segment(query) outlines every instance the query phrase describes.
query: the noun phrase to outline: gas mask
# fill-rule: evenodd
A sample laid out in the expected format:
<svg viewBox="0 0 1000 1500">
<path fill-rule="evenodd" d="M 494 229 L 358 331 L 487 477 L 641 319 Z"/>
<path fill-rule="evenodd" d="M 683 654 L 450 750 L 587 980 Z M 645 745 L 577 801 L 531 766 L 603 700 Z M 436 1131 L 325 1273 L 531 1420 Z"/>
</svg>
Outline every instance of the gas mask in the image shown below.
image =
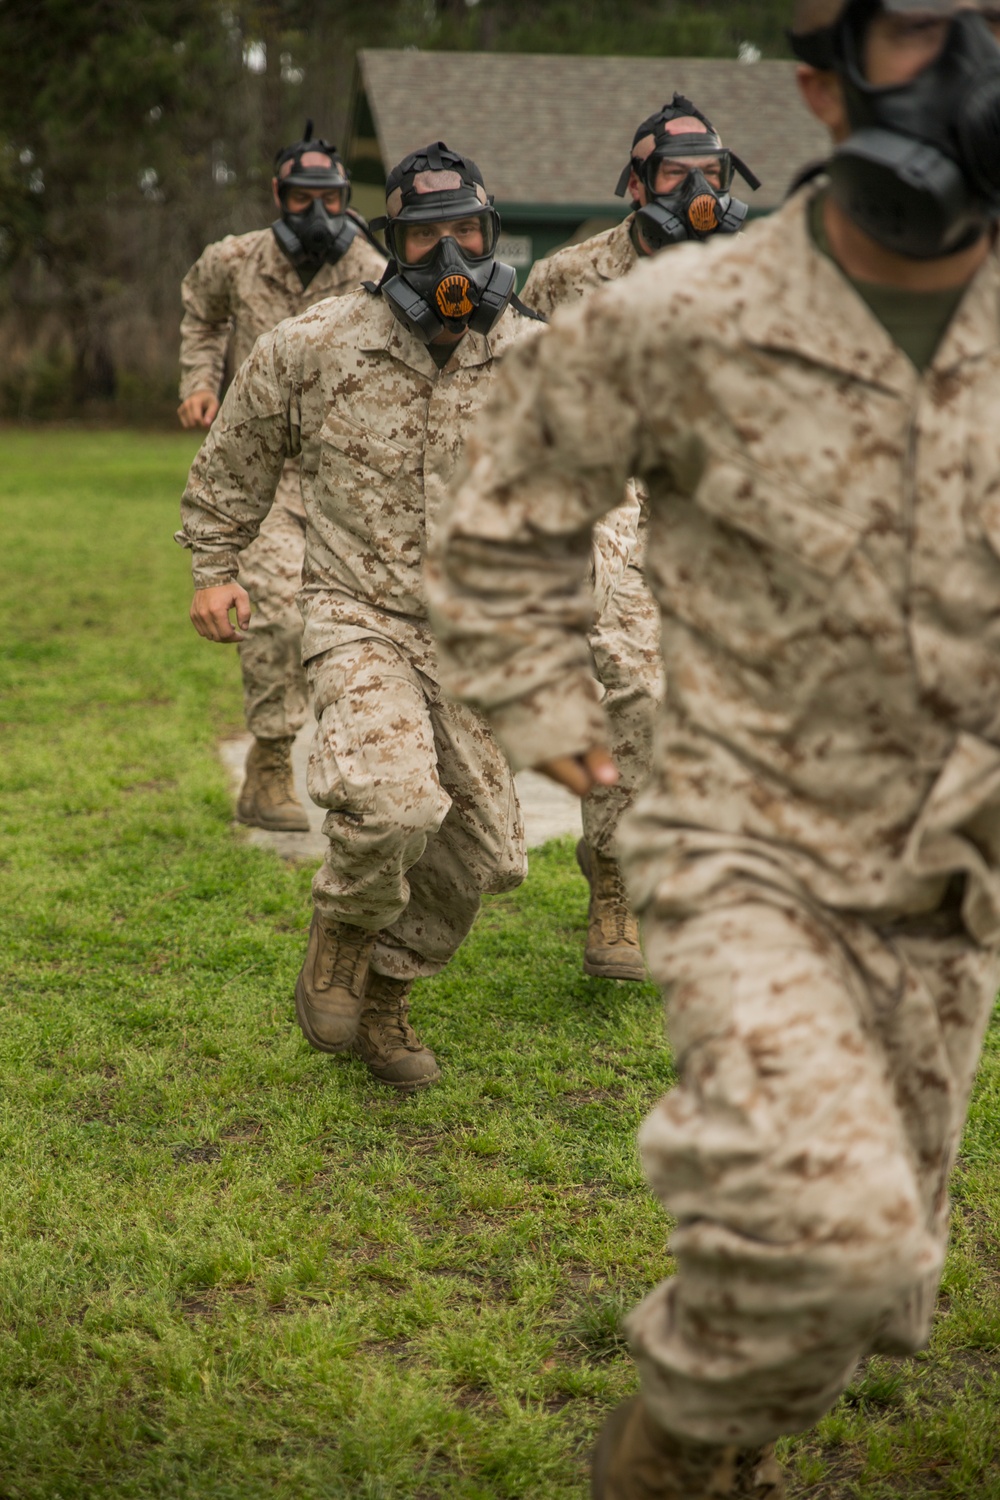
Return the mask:
<svg viewBox="0 0 1000 1500">
<path fill-rule="evenodd" d="M 294 213 L 284 208 L 281 218 L 274 222 L 272 230 L 279 247 L 302 277 L 306 286 L 323 264 L 335 264 L 341 259 L 358 232 L 358 226 L 345 211 L 332 215 L 319 198 L 312 202 L 307 210 Z"/>
<path fill-rule="evenodd" d="M 615 194 L 623 197 L 633 170 L 646 191 L 647 203 L 636 208 L 636 224 L 644 243 L 654 252 L 686 240 L 704 240 L 717 233 L 730 234 L 739 231 L 749 212 L 748 205 L 729 193 L 736 170 L 754 191 L 761 185 L 759 179 L 736 155 L 722 145 L 721 139 L 706 117 L 685 97 L 675 93 L 672 102 L 638 127 L 633 142 L 633 153 L 639 142 L 652 138 L 653 148 L 644 156 L 633 155 L 620 175 Z M 717 162 L 719 170 L 719 186 L 714 185 L 699 166 L 688 168 L 682 181 L 668 192 L 657 192 L 656 185 L 663 162 L 699 160 Z M 703 132 L 672 133 L 665 128 L 671 121 L 695 119 L 706 127 Z"/>
<path fill-rule="evenodd" d="M 489 333 L 514 297 L 517 276 L 513 268 L 494 259 L 500 227 L 499 214 L 487 198 L 476 166 L 440 143 L 407 157 L 387 180 L 387 202 L 392 214 L 371 222 L 371 228 L 385 233 L 390 260 L 378 289 L 400 323 L 421 342 L 429 345 L 442 331 Z M 424 224 L 457 223 L 478 220 L 483 248 L 478 255 L 463 247 L 452 234 L 444 234 L 427 253 L 417 256 L 411 248 L 409 230 Z M 427 182 L 441 181 L 454 184 L 439 191 L 417 189 L 417 179 Z"/>
<path fill-rule="evenodd" d="M 323 265 L 338 263 L 359 231 L 359 225 L 347 212 L 350 196 L 350 180 L 335 147 L 325 140 L 312 138 L 312 122 L 308 120 L 302 140 L 280 150 L 275 157 L 275 177 L 282 214 L 271 226 L 277 245 L 298 273 L 303 287 L 307 287 Z M 314 198 L 306 209 L 293 212 L 287 206 L 288 194 L 295 189 L 328 192 L 332 189 L 341 192 L 341 206 L 338 212 L 330 214 L 320 198 Z"/>
<path fill-rule="evenodd" d="M 851 220 L 884 247 L 916 260 L 943 257 L 973 245 L 1000 210 L 1000 4 L 957 10 L 953 0 L 850 0 L 838 21 L 825 30 L 791 38 L 797 54 L 812 65 L 834 69 L 842 78 L 852 135 L 834 150 L 828 165 L 832 194 Z M 929 55 L 924 68 L 905 84 L 875 86 L 866 79 L 867 52 L 879 39 L 873 28 L 886 28 L 890 46 L 893 27 L 912 28 Z"/>
<path fill-rule="evenodd" d="M 685 240 L 703 240 L 716 233 L 729 234 L 736 233 L 746 219 L 749 209 L 746 203 L 715 187 L 699 168 L 689 171 L 681 184 L 670 193 L 651 195 L 646 205 L 636 210 L 636 222 L 644 242 L 654 251 Z"/>
</svg>

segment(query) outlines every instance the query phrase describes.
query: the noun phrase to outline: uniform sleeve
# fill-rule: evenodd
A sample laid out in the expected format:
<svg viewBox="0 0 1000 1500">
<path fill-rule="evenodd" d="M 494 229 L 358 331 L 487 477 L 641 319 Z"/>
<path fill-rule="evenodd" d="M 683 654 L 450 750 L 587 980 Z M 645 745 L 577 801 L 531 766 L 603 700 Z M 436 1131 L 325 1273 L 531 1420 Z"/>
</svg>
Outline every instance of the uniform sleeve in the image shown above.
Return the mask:
<svg viewBox="0 0 1000 1500">
<path fill-rule="evenodd" d="M 593 581 L 596 611 L 599 616 L 607 606 L 635 550 L 639 510 L 633 481 L 628 481 L 622 504 L 611 511 L 595 525 L 593 536 Z M 564 257 L 558 255 L 536 261 L 525 284 L 522 299 L 529 308 L 550 318 L 559 307 L 578 301 L 585 291 L 578 268 L 574 276 L 566 266 Z"/>
<path fill-rule="evenodd" d="M 232 306 L 231 297 L 232 263 L 225 253 L 226 241 L 208 246 L 184 278 L 181 293 L 184 312 L 181 324 L 181 376 L 179 390 L 181 401 L 202 388 L 218 393 L 222 382 L 227 347 L 232 325 Z"/>
<path fill-rule="evenodd" d="M 251 543 L 269 511 L 285 461 L 300 452 L 298 392 L 293 390 L 286 342 L 280 328 L 260 338 L 229 389 L 218 416 L 192 466 L 181 504 L 182 527 L 175 540 L 192 550 L 192 571 L 196 589 L 232 582 L 238 574 L 238 553 Z"/>
<path fill-rule="evenodd" d="M 557 274 L 555 263 L 549 258 L 543 258 L 534 263 L 520 295 L 521 300 L 525 306 L 547 318 L 551 317 L 564 298 L 560 293 L 563 278 Z"/>
<path fill-rule="evenodd" d="M 536 764 L 559 755 L 577 754 L 608 739 L 585 635 L 594 619 L 590 572 L 592 527 L 610 508 L 607 497 L 620 495 L 639 458 L 640 407 L 631 374 L 629 340 L 610 318 L 620 288 L 611 287 L 558 317 L 543 336 L 511 350 L 505 357 L 486 407 L 469 441 L 464 468 L 442 536 L 428 560 L 428 589 L 446 689 L 481 710 L 491 721 L 514 767 Z"/>
</svg>

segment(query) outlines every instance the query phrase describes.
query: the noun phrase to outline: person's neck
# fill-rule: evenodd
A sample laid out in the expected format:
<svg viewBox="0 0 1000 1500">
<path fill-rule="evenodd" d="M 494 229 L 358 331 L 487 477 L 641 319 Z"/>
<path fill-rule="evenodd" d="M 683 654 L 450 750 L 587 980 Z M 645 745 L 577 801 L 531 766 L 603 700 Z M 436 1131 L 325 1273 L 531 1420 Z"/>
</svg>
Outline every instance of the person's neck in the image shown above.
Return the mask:
<svg viewBox="0 0 1000 1500">
<path fill-rule="evenodd" d="M 655 251 L 644 238 L 638 220 L 636 216 L 640 205 L 637 204 L 633 210 L 632 221 L 630 227 L 630 235 L 634 249 L 640 258 L 647 258 L 653 255 Z"/>
<path fill-rule="evenodd" d="M 823 205 L 824 224 L 832 254 L 843 271 L 853 280 L 898 288 L 902 291 L 930 292 L 951 290 L 968 284 L 990 253 L 990 236 L 985 233 L 970 247 L 947 257 L 925 260 L 903 256 L 880 245 L 852 221 L 831 195 L 827 193 Z"/>
<path fill-rule="evenodd" d="M 444 329 L 430 341 L 432 344 L 438 347 L 447 346 L 454 346 L 458 344 L 465 335 L 466 330 L 464 328 L 457 332 L 446 329 Z"/>
</svg>

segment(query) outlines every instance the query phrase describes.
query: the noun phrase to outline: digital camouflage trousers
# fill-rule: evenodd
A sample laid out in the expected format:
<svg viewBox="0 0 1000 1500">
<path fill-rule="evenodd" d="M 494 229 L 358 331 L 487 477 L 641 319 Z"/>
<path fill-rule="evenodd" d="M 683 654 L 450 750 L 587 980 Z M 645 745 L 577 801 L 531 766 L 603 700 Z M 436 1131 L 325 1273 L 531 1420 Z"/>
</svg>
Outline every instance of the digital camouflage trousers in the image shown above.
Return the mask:
<svg viewBox="0 0 1000 1500">
<path fill-rule="evenodd" d="M 588 844 L 604 855 L 615 855 L 618 824 L 650 771 L 655 720 L 664 689 L 659 612 L 638 567 L 626 566 L 615 590 L 589 635 L 595 674 L 606 691 L 602 704 L 609 725 L 610 748 L 621 778 L 614 787 L 594 789 L 582 802 L 583 831 Z"/>
<path fill-rule="evenodd" d="M 240 556 L 239 583 L 248 591 L 253 606 L 248 634 L 238 648 L 243 681 L 245 717 L 248 729 L 259 740 L 293 737 L 305 722 L 308 709 L 307 679 L 301 660 L 303 622 L 295 598 L 300 587 L 305 547 L 305 520 L 297 466 L 283 473 L 273 503 L 257 537 Z"/>
<path fill-rule="evenodd" d="M 946 1245 L 949 1214 L 948 1187 L 980 1048 L 1000 977 L 998 953 L 975 946 L 954 917 L 944 931 L 938 919 L 911 919 L 887 930 L 798 901 L 748 877 L 706 897 L 698 914 L 677 921 L 651 907 L 643 915 L 644 950 L 653 976 L 663 984 L 679 1083 L 650 1113 L 640 1131 L 640 1154 L 653 1191 L 677 1222 L 670 1243 L 677 1270 L 630 1315 L 630 1335 L 649 1407 L 668 1430 L 705 1441 L 751 1445 L 810 1427 L 846 1387 L 859 1360 L 870 1352 L 912 1352 L 926 1341 Z"/>
<path fill-rule="evenodd" d="M 510 890 L 522 882 L 527 868 L 524 832 L 512 774 L 491 729 L 475 711 L 442 697 L 436 685 L 412 665 L 397 644 L 370 637 L 326 652 L 307 663 L 318 725 L 307 771 L 310 797 L 328 810 L 323 827 L 330 846 L 313 884 L 314 903 L 322 916 L 379 933 L 371 964 L 374 971 L 402 979 L 431 975 L 443 967 L 470 931 L 484 893 Z"/>
</svg>

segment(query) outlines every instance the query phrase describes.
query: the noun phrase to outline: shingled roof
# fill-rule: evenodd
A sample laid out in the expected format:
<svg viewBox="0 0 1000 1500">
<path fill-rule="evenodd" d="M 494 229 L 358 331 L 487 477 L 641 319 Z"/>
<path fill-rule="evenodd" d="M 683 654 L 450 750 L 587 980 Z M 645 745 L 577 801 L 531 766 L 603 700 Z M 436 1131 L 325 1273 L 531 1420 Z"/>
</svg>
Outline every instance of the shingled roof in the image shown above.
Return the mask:
<svg viewBox="0 0 1000 1500">
<path fill-rule="evenodd" d="M 752 198 L 754 208 L 776 207 L 797 169 L 827 153 L 826 135 L 798 98 L 792 62 L 548 55 L 368 49 L 359 53 L 360 74 L 386 169 L 417 147 L 439 138 L 472 156 L 482 168 L 489 191 L 501 202 L 608 205 L 610 212 L 621 211 L 613 191 L 637 124 L 677 91 L 689 96 L 761 178 L 764 186 Z"/>
</svg>

